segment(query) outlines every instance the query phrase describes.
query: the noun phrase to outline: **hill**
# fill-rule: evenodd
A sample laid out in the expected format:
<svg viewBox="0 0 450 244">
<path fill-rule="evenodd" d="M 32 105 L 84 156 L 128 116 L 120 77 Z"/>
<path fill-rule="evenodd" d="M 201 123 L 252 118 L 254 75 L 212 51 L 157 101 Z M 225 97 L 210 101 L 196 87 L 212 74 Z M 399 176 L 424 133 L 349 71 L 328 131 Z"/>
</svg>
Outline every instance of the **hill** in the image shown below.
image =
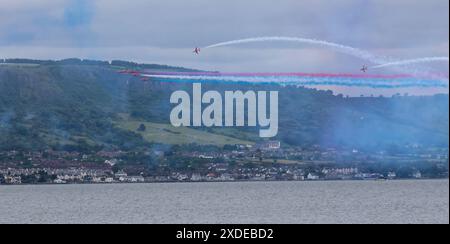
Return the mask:
<svg viewBox="0 0 450 244">
<path fill-rule="evenodd" d="M 98 150 L 106 148 L 118 148 L 128 150 L 137 150 L 155 143 L 166 144 L 185 144 L 192 143 L 222 146 L 226 144 L 251 143 L 259 141 L 256 129 L 233 129 L 211 128 L 190 129 L 186 128 L 176 129 L 169 125 L 169 113 L 172 106 L 168 100 L 173 91 L 182 89 L 191 90 L 192 84 L 181 82 L 165 82 L 158 80 L 141 81 L 139 78 L 118 74 L 116 69 L 127 68 L 166 71 L 191 71 L 193 70 L 162 65 L 150 65 L 121 61 L 108 62 L 70 59 L 61 61 L 15 60 L 2 60 L 0 66 L 0 150 L 17 149 L 37 150 L 48 148 L 68 150 Z M 448 146 L 449 110 L 449 95 L 439 95 L 427 97 L 404 97 L 348 98 L 333 95 L 331 91 L 322 91 L 300 87 L 289 87 L 247 84 L 209 83 L 204 85 L 204 90 L 278 90 L 280 94 L 280 130 L 277 138 L 286 144 L 308 147 L 319 145 L 334 147 L 345 146 L 349 147 L 384 148 L 396 145 L 415 144 L 429 146 Z M 146 131 L 137 131 L 141 123 L 146 127 Z"/>
</svg>

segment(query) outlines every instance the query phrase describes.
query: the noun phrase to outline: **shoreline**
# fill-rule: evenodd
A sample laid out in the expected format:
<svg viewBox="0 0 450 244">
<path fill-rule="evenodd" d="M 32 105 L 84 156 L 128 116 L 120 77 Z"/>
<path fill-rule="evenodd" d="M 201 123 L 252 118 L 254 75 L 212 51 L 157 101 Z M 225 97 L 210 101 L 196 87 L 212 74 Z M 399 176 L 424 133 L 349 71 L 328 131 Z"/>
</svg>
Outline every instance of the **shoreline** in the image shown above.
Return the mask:
<svg viewBox="0 0 450 244">
<path fill-rule="evenodd" d="M 154 184 L 184 184 L 207 183 L 257 183 L 280 182 L 378 182 L 413 181 L 449 181 L 449 178 L 424 178 L 420 179 L 408 178 L 403 179 L 361 179 L 347 180 L 315 180 L 245 180 L 223 181 L 165 181 L 143 182 L 137 182 L 133 183 L 127 182 L 98 183 L 63 183 L 59 184 L 55 183 L 29 184 L 0 184 L 0 187 L 6 186 L 49 186 L 88 185 L 131 185 Z"/>
</svg>

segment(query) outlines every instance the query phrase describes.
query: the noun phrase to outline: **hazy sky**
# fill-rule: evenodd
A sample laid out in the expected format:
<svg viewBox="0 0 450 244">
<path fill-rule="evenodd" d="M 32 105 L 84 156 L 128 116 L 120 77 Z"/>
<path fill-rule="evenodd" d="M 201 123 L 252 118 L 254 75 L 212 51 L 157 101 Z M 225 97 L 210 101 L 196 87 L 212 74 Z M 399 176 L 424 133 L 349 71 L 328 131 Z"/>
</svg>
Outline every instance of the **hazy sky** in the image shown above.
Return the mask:
<svg viewBox="0 0 450 244">
<path fill-rule="evenodd" d="M 192 49 L 223 41 L 258 36 L 285 36 L 321 39 L 365 49 L 376 54 L 400 59 L 428 56 L 449 56 L 449 0 L 285 0 L 274 1 L 264 0 L 130 0 L 126 1 L 112 0 L 0 0 L 0 57 L 14 57 L 48 59 L 59 59 L 74 57 L 108 60 L 119 59 L 150 63 L 161 63 L 209 70 L 232 71 L 257 71 L 348 72 L 360 67 L 362 61 L 330 50 L 308 45 L 279 43 L 261 44 L 250 44 L 206 50 L 199 56 L 192 55 Z M 447 72 L 447 65 L 438 67 L 432 65 L 432 69 L 443 69 Z"/>
</svg>

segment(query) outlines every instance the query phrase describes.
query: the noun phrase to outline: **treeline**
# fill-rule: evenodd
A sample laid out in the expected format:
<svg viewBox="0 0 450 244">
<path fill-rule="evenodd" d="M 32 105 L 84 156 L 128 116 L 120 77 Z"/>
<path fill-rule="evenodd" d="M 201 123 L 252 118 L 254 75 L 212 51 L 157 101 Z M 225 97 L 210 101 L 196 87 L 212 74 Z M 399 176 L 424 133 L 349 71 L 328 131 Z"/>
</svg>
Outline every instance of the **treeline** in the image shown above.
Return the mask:
<svg viewBox="0 0 450 244">
<path fill-rule="evenodd" d="M 166 65 L 154 64 L 142 64 L 134 62 L 128 61 L 118 60 L 114 60 L 110 62 L 112 66 L 114 66 L 125 67 L 137 69 L 152 69 L 171 70 L 176 70 L 182 72 L 195 72 L 200 70 L 191 69 L 180 67 Z"/>
<path fill-rule="evenodd" d="M 24 59 L 16 58 L 14 59 L 2 59 L 1 58 L 0 63 L 17 64 L 27 64 L 48 65 L 99 65 L 101 66 L 104 65 L 110 65 L 110 62 L 106 61 L 102 61 L 85 59 L 72 58 L 68 59 L 58 60 L 44 60 Z"/>
<path fill-rule="evenodd" d="M 7 64 L 23 64 L 46 65 L 80 65 L 103 66 L 111 66 L 127 68 L 134 69 L 152 69 L 171 70 L 175 70 L 181 72 L 194 72 L 199 70 L 183 68 L 184 67 L 176 67 L 167 65 L 153 64 L 145 64 L 128 61 L 118 60 L 106 61 L 85 59 L 73 58 L 66 59 L 60 60 L 40 60 L 30 59 L 15 58 L 11 59 L 0 59 L 0 63 Z"/>
</svg>

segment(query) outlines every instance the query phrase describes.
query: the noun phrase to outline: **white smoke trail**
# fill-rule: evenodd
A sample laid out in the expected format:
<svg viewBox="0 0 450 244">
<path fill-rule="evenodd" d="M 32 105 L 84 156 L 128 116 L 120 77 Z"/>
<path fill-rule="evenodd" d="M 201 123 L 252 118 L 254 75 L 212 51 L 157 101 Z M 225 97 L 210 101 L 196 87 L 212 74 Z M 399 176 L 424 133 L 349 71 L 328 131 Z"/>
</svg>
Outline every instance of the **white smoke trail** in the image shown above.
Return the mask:
<svg viewBox="0 0 450 244">
<path fill-rule="evenodd" d="M 327 41 L 314 39 L 295 37 L 285 37 L 274 36 L 270 37 L 259 37 L 235 40 L 217 43 L 203 48 L 207 49 L 240 44 L 259 42 L 292 42 L 316 45 L 329 48 L 341 53 L 347 54 L 369 62 L 374 64 L 373 68 L 388 67 L 398 72 L 405 72 L 418 77 L 428 77 L 449 83 L 447 78 L 435 75 L 431 72 L 425 71 L 416 67 L 413 68 L 409 67 L 405 67 L 406 64 L 441 61 L 448 61 L 448 57 L 437 57 L 417 59 L 401 61 L 397 61 L 390 58 L 378 56 L 374 55 L 370 52 L 353 47 Z"/>
<path fill-rule="evenodd" d="M 252 38 L 236 40 L 214 44 L 206 47 L 203 49 L 207 49 L 219 47 L 248 43 L 274 41 L 289 42 L 304 43 L 308 44 L 317 45 L 330 48 L 342 53 L 346 54 L 365 60 L 369 61 L 376 64 L 381 64 L 390 62 L 374 55 L 369 52 L 365 51 L 352 47 L 326 41 L 313 39 L 294 37 L 255 37 L 257 38 Z"/>
<path fill-rule="evenodd" d="M 399 61 L 382 64 L 371 67 L 371 68 L 375 69 L 387 67 L 398 66 L 404 66 L 408 65 L 421 63 L 438 62 L 449 62 L 449 57 L 424 57 L 426 58 L 421 58 L 405 60 L 401 60 Z"/>
</svg>

